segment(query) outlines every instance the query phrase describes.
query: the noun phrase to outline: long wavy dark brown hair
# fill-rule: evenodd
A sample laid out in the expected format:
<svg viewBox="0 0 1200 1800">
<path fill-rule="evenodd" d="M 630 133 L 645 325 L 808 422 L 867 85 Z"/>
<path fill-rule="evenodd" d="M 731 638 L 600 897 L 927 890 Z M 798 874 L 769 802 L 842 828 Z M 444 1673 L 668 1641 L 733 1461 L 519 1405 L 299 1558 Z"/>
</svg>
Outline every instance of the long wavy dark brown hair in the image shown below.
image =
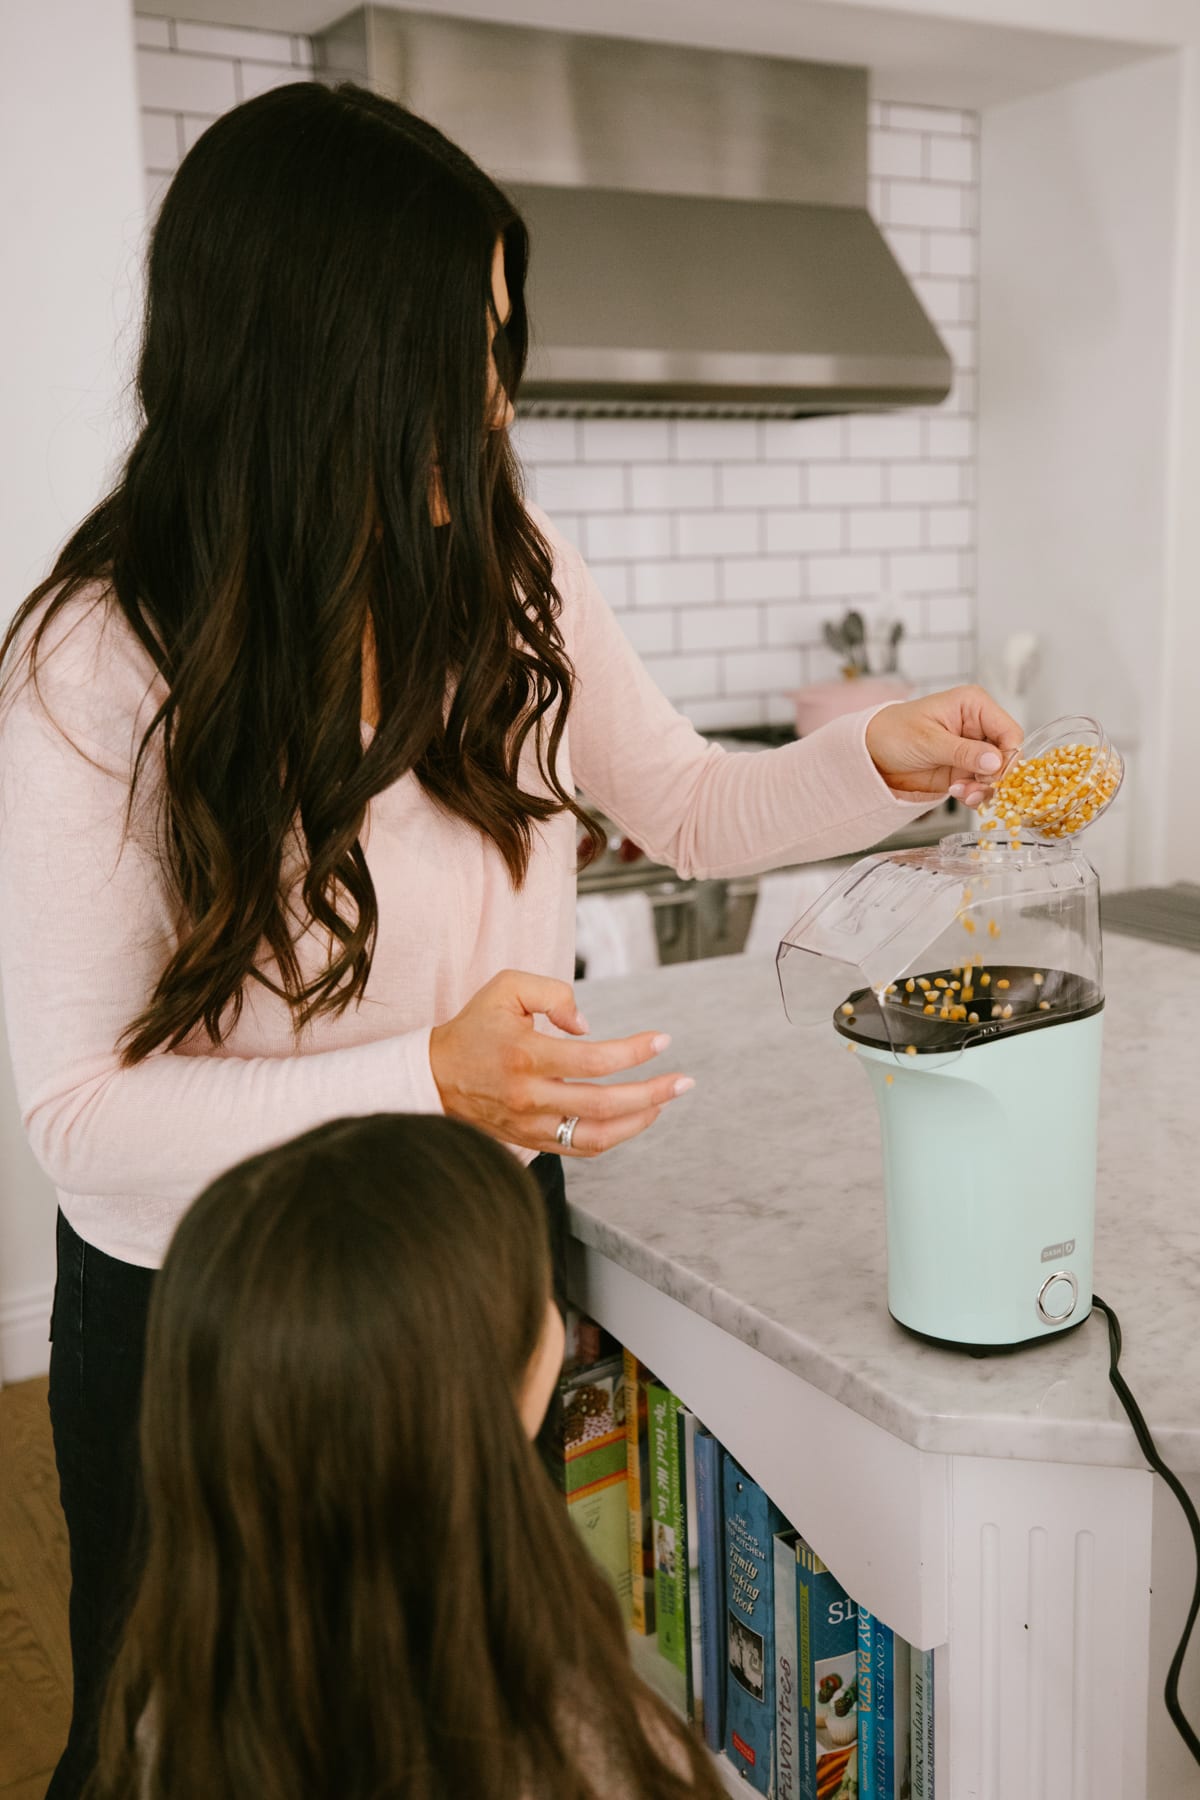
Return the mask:
<svg viewBox="0 0 1200 1800">
<path fill-rule="evenodd" d="M 49 576 L 19 608 L 0 653 L 11 676 L 18 633 L 35 682 L 38 646 L 49 622 L 99 580 L 163 678 L 167 696 L 142 741 L 131 782 L 160 785 L 161 863 L 178 921 L 178 945 L 121 1047 L 130 1064 L 201 1029 L 217 1044 L 238 1019 L 248 978 L 286 997 L 298 1029 L 319 1013 L 340 1012 L 364 993 L 377 937 L 377 901 L 360 837 L 370 799 L 411 770 L 434 802 L 491 838 L 519 886 L 539 823 L 576 804 L 556 771 L 573 678 L 560 635 L 550 550 L 523 507 L 519 471 L 505 431 L 492 429 L 496 376 L 515 398 L 526 355 L 526 228 L 503 193 L 458 147 L 403 107 L 356 87 L 295 83 L 239 106 L 210 126 L 185 158 L 166 195 L 150 241 L 144 330 L 137 381 L 142 427 L 118 485 L 69 538 Z M 297 918 L 328 935 L 329 964 L 307 982 L 296 957 Z M 361 737 L 364 643 L 374 640 L 379 724 L 365 749 Z M 495 313 L 491 263 L 500 240 L 513 311 L 506 325 Z M 298 834 L 303 875 L 289 906 L 285 873 Z M 433 492 L 444 496 L 445 525 L 430 516 Z"/>
<path fill-rule="evenodd" d="M 148 1549 L 142 1578 L 110 1684 L 90 1800 L 552 1800 L 693 1800 L 721 1793 L 703 1750 L 633 1674 L 619 1604 L 569 1520 L 520 1418 L 517 1398 L 545 1323 L 551 1278 L 543 1205 L 533 1180 L 499 1145 L 453 1120 L 383 1116 L 331 1123 L 220 1176 L 184 1215 L 154 1289 L 140 1430 Z"/>
</svg>

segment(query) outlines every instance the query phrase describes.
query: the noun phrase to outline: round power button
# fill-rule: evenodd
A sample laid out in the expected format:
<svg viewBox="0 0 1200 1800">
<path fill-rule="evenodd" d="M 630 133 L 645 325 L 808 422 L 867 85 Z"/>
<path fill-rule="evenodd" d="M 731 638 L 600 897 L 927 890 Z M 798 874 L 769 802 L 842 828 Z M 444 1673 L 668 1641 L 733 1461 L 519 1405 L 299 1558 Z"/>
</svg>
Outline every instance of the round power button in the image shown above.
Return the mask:
<svg viewBox="0 0 1200 1800">
<path fill-rule="evenodd" d="M 1047 1278 L 1038 1293 L 1038 1311 L 1041 1318 L 1046 1324 L 1059 1324 L 1069 1318 L 1076 1306 L 1078 1291 L 1078 1284 L 1075 1276 L 1068 1271 L 1058 1271 Z"/>
</svg>

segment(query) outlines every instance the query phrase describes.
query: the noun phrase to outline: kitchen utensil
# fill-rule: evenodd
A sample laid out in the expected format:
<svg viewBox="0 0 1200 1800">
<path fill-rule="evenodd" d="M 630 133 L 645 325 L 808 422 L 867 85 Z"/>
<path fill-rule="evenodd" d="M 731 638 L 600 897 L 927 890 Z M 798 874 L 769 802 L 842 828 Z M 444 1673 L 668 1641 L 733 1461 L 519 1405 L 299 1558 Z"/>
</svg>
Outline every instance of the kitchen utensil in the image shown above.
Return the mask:
<svg viewBox="0 0 1200 1800">
<path fill-rule="evenodd" d="M 846 614 L 842 624 L 842 633 L 853 672 L 857 674 L 865 674 L 868 669 L 865 647 L 866 639 L 864 620 L 859 612 L 852 610 Z"/>
<path fill-rule="evenodd" d="M 888 1245 L 888 1303 L 894 1318 L 921 1336 L 978 1350 L 1005 1348 L 1058 1333 L 1080 1322 L 1090 1312 L 1103 992 L 1098 879 L 1076 844 L 980 834 L 951 836 L 932 849 L 866 857 L 848 869 L 783 939 L 776 959 L 785 1007 L 793 1022 L 833 1022 L 866 1071 L 881 1117 Z"/>
</svg>

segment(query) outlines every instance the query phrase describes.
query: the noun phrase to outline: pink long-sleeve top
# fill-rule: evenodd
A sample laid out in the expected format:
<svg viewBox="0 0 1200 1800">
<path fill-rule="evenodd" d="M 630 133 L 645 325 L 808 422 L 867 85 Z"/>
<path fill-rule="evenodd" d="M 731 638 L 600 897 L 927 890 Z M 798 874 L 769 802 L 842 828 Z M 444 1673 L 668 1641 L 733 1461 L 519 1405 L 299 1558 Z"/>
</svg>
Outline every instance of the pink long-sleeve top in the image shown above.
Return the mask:
<svg viewBox="0 0 1200 1800">
<path fill-rule="evenodd" d="M 153 778 L 128 835 L 124 829 L 133 752 L 164 693 L 162 678 L 100 586 L 59 614 L 39 664 L 39 691 L 19 680 L 0 717 L 0 978 L 21 1115 L 32 1147 L 74 1231 L 108 1255 L 156 1268 L 183 1210 L 208 1181 L 231 1164 L 335 1117 L 387 1110 L 440 1111 L 429 1059 L 430 1027 L 453 1016 L 482 985 L 505 967 L 573 979 L 576 822 L 560 814 L 537 833 L 525 884 L 515 892 L 497 849 L 473 828 L 438 811 L 410 773 L 371 801 L 363 842 L 378 898 L 378 944 L 364 999 L 339 1017 L 320 1017 L 297 1039 L 287 1005 L 257 982 L 247 983 L 243 1013 L 217 1050 L 200 1030 L 178 1048 L 123 1068 L 117 1042 L 148 999 L 176 943 L 172 909 L 154 849 Z M 865 715 L 850 716 L 777 751 L 730 755 L 706 742 L 662 695 L 634 654 L 576 550 L 537 515 L 553 547 L 564 640 L 577 677 L 559 770 L 654 857 L 688 877 L 744 874 L 866 847 L 922 809 L 887 789 L 865 749 Z M 320 966 L 327 947 L 306 933 L 298 949 L 306 973 Z"/>
</svg>

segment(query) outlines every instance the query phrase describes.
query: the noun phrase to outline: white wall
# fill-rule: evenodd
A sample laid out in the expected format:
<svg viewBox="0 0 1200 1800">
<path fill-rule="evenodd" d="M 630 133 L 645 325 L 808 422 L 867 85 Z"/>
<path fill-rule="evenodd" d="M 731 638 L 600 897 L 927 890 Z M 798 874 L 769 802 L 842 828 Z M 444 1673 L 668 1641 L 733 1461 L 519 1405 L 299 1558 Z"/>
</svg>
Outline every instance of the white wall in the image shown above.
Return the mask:
<svg viewBox="0 0 1200 1800">
<path fill-rule="evenodd" d="M 1014 629 L 1032 629 L 1042 638 L 1042 664 L 1030 715 L 1039 720 L 1074 711 L 1093 713 L 1121 740 L 1137 744 L 1136 760 L 1121 805 L 1131 840 L 1130 875 L 1135 882 L 1156 875 L 1154 817 L 1168 756 L 1163 726 L 1167 647 L 1168 545 L 1166 502 L 1173 467 L 1171 398 L 1177 295 L 1181 62 L 1169 54 L 1036 98 L 985 112 L 982 122 L 982 185 L 987 200 L 981 242 L 980 580 L 978 621 L 984 654 Z"/>
<path fill-rule="evenodd" d="M 138 240 L 144 221 L 131 22 L 127 0 L 40 0 L 5 8 L 0 80 L 0 206 L 6 273 L 0 288 L 4 433 L 0 437 L 0 624 L 44 573 L 62 539 L 100 496 L 123 439 L 122 395 L 136 303 Z M 13 1381 L 44 1367 L 48 1309 L 53 1280 L 54 1194 L 27 1152 L 20 1129 L 6 1051 L 0 1041 L 0 1375 Z"/>
</svg>

